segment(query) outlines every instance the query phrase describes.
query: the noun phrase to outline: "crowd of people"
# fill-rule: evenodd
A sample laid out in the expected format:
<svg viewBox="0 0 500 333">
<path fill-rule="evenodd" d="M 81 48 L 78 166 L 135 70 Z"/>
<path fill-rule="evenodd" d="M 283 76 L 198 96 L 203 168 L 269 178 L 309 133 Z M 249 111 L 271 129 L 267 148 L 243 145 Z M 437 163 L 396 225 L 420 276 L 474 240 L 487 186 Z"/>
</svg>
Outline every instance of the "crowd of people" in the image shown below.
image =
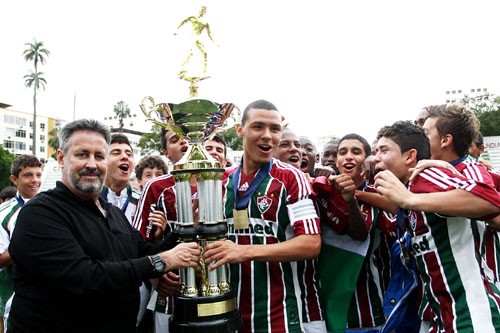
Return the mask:
<svg viewBox="0 0 500 333">
<path fill-rule="evenodd" d="M 462 105 L 432 105 L 422 108 L 413 121 L 398 121 L 382 128 L 371 142 L 355 132 L 327 142 L 320 152 L 311 139 L 295 132 L 291 126 L 284 126 L 280 110 L 268 100 L 258 100 L 245 107 L 236 133 L 244 142 L 241 162 L 225 168 L 222 180 L 224 217 L 229 227 L 226 240 L 214 241 L 201 248 L 197 242 L 179 242 L 175 232 L 177 217 L 175 180 L 161 156 L 145 156 L 134 166 L 133 148 L 124 134 L 113 134 L 99 121 L 87 119 L 72 121 L 61 130 L 57 155 L 63 176 L 54 189 L 40 193 L 42 165 L 34 155 L 19 155 L 13 162 L 10 178 L 16 190 L 2 191 L 0 209 L 0 302 L 4 332 L 169 332 L 169 322 L 181 284 L 179 269 L 198 266 L 202 261 L 213 269 L 226 264 L 241 320 L 241 332 L 500 332 L 500 238 L 500 175 L 479 157 L 484 149 L 478 118 Z M 164 157 L 174 164 L 180 161 L 189 147 L 188 139 L 163 128 L 160 137 Z M 222 166 L 227 166 L 225 138 L 217 134 L 202 143 L 208 153 Z M 197 183 L 191 179 L 193 219 L 197 220 Z"/>
</svg>

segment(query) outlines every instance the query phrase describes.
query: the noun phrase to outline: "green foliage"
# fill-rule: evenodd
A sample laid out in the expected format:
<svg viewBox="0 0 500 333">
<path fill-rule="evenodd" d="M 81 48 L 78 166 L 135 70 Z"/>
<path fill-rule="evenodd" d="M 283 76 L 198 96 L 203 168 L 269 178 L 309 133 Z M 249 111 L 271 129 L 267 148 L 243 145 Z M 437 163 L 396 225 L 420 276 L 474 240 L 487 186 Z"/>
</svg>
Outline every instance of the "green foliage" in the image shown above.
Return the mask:
<svg viewBox="0 0 500 333">
<path fill-rule="evenodd" d="M 480 130 L 483 136 L 496 136 L 500 135 L 500 98 L 490 94 L 489 98 L 479 100 L 471 106 L 471 110 L 475 113 L 479 120 L 481 124 Z"/>
<path fill-rule="evenodd" d="M 238 137 L 236 130 L 234 127 L 230 129 L 223 133 L 223 136 L 226 141 L 227 146 L 231 148 L 233 150 L 243 150 L 243 142 L 242 138 Z"/>
<path fill-rule="evenodd" d="M 142 150 L 142 155 L 146 155 L 151 154 L 155 152 L 160 152 L 160 154 L 164 154 L 161 145 L 160 137 L 161 129 L 159 125 L 154 124 L 153 125 L 150 132 L 142 135 L 137 145 Z"/>
<path fill-rule="evenodd" d="M 57 128 L 53 128 L 48 134 L 49 137 L 48 144 L 54 151 L 54 153 L 50 156 L 53 158 L 56 160 L 57 160 L 57 150 L 59 147 L 59 142 L 58 137 L 59 133 L 59 129 L 56 127 Z"/>
<path fill-rule="evenodd" d="M 4 149 L 2 145 L 0 145 L 0 190 L 4 188 L 4 187 L 11 186 L 12 184 L 9 177 L 10 177 L 11 167 L 13 161 L 15 157 L 8 150 Z"/>
</svg>

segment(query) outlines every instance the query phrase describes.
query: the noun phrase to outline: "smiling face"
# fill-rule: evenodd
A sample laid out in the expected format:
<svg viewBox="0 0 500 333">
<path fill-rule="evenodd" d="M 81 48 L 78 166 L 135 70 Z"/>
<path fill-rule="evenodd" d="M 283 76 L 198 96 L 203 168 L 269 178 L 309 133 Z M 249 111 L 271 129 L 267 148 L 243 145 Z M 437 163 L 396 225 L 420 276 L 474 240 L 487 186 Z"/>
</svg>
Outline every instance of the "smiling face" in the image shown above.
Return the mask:
<svg viewBox="0 0 500 333">
<path fill-rule="evenodd" d="M 314 170 L 315 164 L 318 158 L 317 153 L 316 147 L 309 138 L 305 137 L 300 137 L 302 153 L 302 158 L 300 166 L 301 171 L 311 174 Z"/>
<path fill-rule="evenodd" d="M 367 156 L 365 151 L 364 144 L 358 140 L 354 139 L 348 139 L 341 141 L 338 147 L 337 161 L 337 165 L 339 172 L 345 174 L 350 175 L 357 185 L 360 185 L 363 181 L 363 175 L 361 174 L 364 169 L 364 161 Z"/>
<path fill-rule="evenodd" d="M 223 143 L 212 140 L 206 140 L 204 143 L 204 147 L 209 154 L 213 157 L 220 163 L 223 168 L 227 163 L 225 156 L 225 147 Z"/>
<path fill-rule="evenodd" d="M 112 189 L 120 191 L 127 186 L 132 172 L 134 163 L 133 158 L 133 153 L 131 148 L 128 144 L 124 143 L 111 143 L 110 146 L 110 150 L 107 162 L 107 167 L 108 171 L 106 179 L 106 185 L 109 187 L 115 187 Z"/>
<path fill-rule="evenodd" d="M 252 173 L 271 160 L 277 147 L 278 147 L 282 135 L 281 116 L 279 112 L 275 110 L 257 109 L 253 108 L 248 111 L 244 125 L 238 127 L 237 131 L 238 135 L 243 138 L 244 151 L 243 170 L 246 174 Z"/>
<path fill-rule="evenodd" d="M 69 140 L 67 150 L 64 154 L 60 148 L 57 153 L 58 161 L 62 169 L 62 182 L 76 195 L 82 198 L 96 200 L 101 192 L 107 169 L 107 160 L 108 146 L 103 136 L 97 132 L 85 130 L 74 131 Z"/>
<path fill-rule="evenodd" d="M 27 166 L 19 171 L 18 177 L 11 175 L 10 178 L 23 198 L 27 199 L 31 198 L 37 194 L 40 188 L 42 183 L 41 179 L 42 175 L 42 167 L 31 167 Z"/>
<path fill-rule="evenodd" d="M 301 142 L 297 136 L 292 130 L 288 129 L 284 129 L 282 133 L 282 137 L 274 156 L 281 161 L 291 165 L 299 169 L 302 160 Z"/>
<path fill-rule="evenodd" d="M 402 153 L 400 146 L 396 142 L 389 138 L 385 137 L 381 137 L 378 141 L 377 146 L 377 152 L 374 158 L 375 168 L 375 172 L 386 170 L 390 171 L 404 183 L 408 181 L 409 176 L 408 174 L 409 166 L 407 156 L 409 152 Z"/>
</svg>

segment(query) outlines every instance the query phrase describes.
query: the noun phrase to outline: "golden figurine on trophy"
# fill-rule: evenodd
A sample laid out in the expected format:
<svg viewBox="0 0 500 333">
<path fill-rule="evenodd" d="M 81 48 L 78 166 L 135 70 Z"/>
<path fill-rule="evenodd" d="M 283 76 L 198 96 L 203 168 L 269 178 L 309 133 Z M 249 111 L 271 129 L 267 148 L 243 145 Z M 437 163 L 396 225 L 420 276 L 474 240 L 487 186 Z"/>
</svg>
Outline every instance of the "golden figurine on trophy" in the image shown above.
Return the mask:
<svg viewBox="0 0 500 333">
<path fill-rule="evenodd" d="M 201 21 L 206 12 L 206 6 L 202 6 L 198 15 L 196 16 L 190 16 L 182 21 L 177 28 L 178 30 L 187 23 L 191 23 L 192 29 L 192 34 L 194 37 L 193 45 L 189 51 L 188 55 L 181 66 L 181 70 L 178 77 L 190 83 L 190 97 L 196 97 L 198 93 L 198 82 L 210 77 L 206 75 L 207 71 L 207 58 L 208 56 L 202 39 L 204 30 L 209 38 L 213 43 L 210 27 L 208 23 Z M 195 74 L 187 68 L 191 60 L 195 53 L 195 49 L 201 54 L 203 67 L 201 73 Z M 173 34 L 177 36 L 177 33 Z"/>
</svg>

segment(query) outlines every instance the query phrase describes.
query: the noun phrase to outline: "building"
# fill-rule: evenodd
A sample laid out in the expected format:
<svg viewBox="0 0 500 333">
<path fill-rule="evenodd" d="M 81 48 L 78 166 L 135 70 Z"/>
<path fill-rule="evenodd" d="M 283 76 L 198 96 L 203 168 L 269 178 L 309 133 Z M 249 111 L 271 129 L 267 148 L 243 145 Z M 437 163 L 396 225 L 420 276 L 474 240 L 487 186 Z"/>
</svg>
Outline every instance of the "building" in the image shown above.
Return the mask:
<svg viewBox="0 0 500 333">
<path fill-rule="evenodd" d="M 488 99 L 489 93 L 487 88 L 471 88 L 466 90 L 461 89 L 447 90 L 445 94 L 445 99 L 447 104 L 456 103 L 464 104 L 468 105 L 471 100 L 480 100 L 484 98 Z"/>
<path fill-rule="evenodd" d="M 11 109 L 11 105 L 0 103 L 0 137 L 0 144 L 14 155 L 28 154 L 32 154 L 33 132 L 33 113 L 20 111 Z M 66 121 L 56 119 L 41 115 L 37 115 L 36 124 L 36 155 L 41 161 L 45 162 L 54 152 L 49 146 L 49 134 L 53 128 L 62 126 Z"/>
</svg>

